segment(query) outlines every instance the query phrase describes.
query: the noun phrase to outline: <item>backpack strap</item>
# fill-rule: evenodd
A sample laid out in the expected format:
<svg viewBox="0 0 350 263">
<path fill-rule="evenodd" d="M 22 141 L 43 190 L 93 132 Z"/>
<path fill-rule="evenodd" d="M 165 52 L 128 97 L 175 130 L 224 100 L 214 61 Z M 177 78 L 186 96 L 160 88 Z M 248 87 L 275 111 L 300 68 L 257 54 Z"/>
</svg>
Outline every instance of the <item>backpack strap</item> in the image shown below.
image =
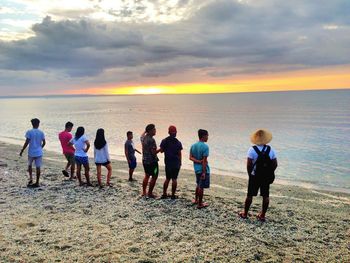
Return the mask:
<svg viewBox="0 0 350 263">
<path fill-rule="evenodd" d="M 253 148 L 258 155 L 259 156 L 264 152 L 265 154 L 265 150 L 266 148 L 266 152 L 269 153 L 270 151 L 270 146 L 264 145 L 263 149 L 260 151 L 256 145 L 254 145 Z"/>
</svg>

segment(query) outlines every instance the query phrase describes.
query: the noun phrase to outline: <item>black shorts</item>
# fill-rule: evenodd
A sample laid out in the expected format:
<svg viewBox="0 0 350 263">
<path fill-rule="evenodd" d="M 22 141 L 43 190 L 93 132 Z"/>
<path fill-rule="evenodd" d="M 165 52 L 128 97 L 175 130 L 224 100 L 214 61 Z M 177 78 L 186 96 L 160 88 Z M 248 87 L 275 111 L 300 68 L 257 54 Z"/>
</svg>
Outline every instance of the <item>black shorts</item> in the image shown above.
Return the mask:
<svg viewBox="0 0 350 263">
<path fill-rule="evenodd" d="M 180 169 L 181 168 L 167 167 L 167 166 L 165 167 L 166 179 L 172 179 L 176 180 L 178 176 Z"/>
<path fill-rule="evenodd" d="M 104 163 L 97 163 L 95 162 L 96 165 L 106 166 L 111 163 L 109 162 L 111 161 L 108 161 Z"/>
<path fill-rule="evenodd" d="M 146 175 L 154 177 L 158 177 L 159 169 L 158 162 L 153 163 L 149 164 L 143 163 L 144 170 Z"/>
<path fill-rule="evenodd" d="M 261 179 L 257 178 L 254 176 L 249 176 L 248 187 L 248 191 L 247 196 L 257 196 L 259 190 L 260 188 L 260 195 L 264 197 L 269 197 L 269 192 L 270 184 L 267 183 L 262 181 Z"/>
</svg>

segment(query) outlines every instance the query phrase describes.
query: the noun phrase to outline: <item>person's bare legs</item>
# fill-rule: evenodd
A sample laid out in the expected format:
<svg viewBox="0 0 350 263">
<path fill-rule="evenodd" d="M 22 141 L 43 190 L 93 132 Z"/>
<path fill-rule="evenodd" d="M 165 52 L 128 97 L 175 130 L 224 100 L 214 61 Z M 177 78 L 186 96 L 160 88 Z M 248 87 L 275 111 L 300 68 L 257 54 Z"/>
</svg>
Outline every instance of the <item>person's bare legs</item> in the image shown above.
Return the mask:
<svg viewBox="0 0 350 263">
<path fill-rule="evenodd" d="M 149 189 L 148 194 L 149 197 L 154 197 L 153 190 L 155 186 L 157 180 L 157 176 L 152 176 L 152 180 L 151 178 Z"/>
<path fill-rule="evenodd" d="M 107 172 L 108 170 L 107 175 L 106 184 L 107 186 L 111 186 L 110 180 L 111 178 L 112 172 L 112 168 L 111 164 L 108 164 L 107 166 L 106 164 Z"/>
<path fill-rule="evenodd" d="M 204 188 L 202 188 L 198 187 L 198 203 L 197 208 L 203 208 L 208 206 L 208 204 L 204 202 L 203 201 L 204 192 Z"/>
<path fill-rule="evenodd" d="M 80 187 L 81 186 L 83 185 L 81 177 L 81 167 L 82 165 L 81 164 L 77 164 L 77 176 L 79 183 Z"/>
<path fill-rule="evenodd" d="M 195 192 L 195 199 L 191 202 L 194 204 L 198 204 L 199 200 L 199 188 L 197 185 Z"/>
<path fill-rule="evenodd" d="M 41 173 L 41 171 L 40 167 L 36 167 L 36 181 L 35 186 L 39 186 L 39 182 Z"/>
<path fill-rule="evenodd" d="M 167 191 L 170 180 L 171 179 L 166 178 L 165 182 L 164 180 L 163 189 L 163 195 L 164 197 L 167 196 Z"/>
<path fill-rule="evenodd" d="M 71 180 L 75 179 L 74 172 L 75 174 L 75 163 L 71 163 L 70 168 L 70 178 Z"/>
<path fill-rule="evenodd" d="M 149 175 L 145 174 L 145 177 L 144 177 L 142 186 L 143 188 L 142 196 L 146 196 L 146 190 L 149 180 Z"/>
<path fill-rule="evenodd" d="M 172 197 L 175 197 L 175 195 L 177 187 L 177 180 L 176 179 L 172 179 Z"/>
<path fill-rule="evenodd" d="M 32 184 L 33 180 L 32 171 L 32 166 L 30 165 L 28 165 L 28 171 L 27 169 L 29 176 L 29 180 L 28 185 Z"/>
<path fill-rule="evenodd" d="M 129 179 L 127 180 L 132 181 L 133 181 L 132 175 L 133 176 L 134 169 L 129 168 Z"/>
<path fill-rule="evenodd" d="M 92 186 L 91 181 L 90 183 L 89 172 L 89 163 L 83 165 L 84 167 L 85 173 L 85 177 L 87 182 L 87 186 Z"/>
<path fill-rule="evenodd" d="M 262 218 L 265 218 L 265 215 L 267 211 L 269 204 L 269 197 L 263 197 L 262 210 L 261 214 L 260 214 Z"/>
<path fill-rule="evenodd" d="M 101 175 L 102 177 L 101 172 L 101 165 L 96 165 L 97 175 L 98 184 L 101 188 L 102 186 L 102 184 Z"/>
<path fill-rule="evenodd" d="M 68 172 L 69 168 L 71 165 L 72 164 L 68 161 L 66 165 L 65 170 L 66 171 Z"/>
<path fill-rule="evenodd" d="M 251 196 L 247 196 L 245 201 L 244 210 L 245 211 L 239 212 L 239 216 L 244 219 L 247 218 L 248 214 L 248 212 L 252 203 L 253 197 Z"/>
</svg>

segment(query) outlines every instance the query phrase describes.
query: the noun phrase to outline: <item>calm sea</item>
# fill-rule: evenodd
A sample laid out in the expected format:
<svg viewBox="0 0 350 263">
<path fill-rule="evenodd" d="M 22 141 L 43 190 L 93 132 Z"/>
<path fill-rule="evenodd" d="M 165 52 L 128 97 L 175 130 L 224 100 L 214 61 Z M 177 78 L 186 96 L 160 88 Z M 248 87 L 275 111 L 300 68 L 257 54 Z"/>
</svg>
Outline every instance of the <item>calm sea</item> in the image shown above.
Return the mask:
<svg viewBox="0 0 350 263">
<path fill-rule="evenodd" d="M 66 121 L 72 121 L 76 126 L 84 126 L 90 141 L 93 141 L 97 128 L 104 127 L 113 159 L 123 159 L 123 144 L 128 130 L 134 131 L 134 144 L 140 149 L 139 137 L 147 123 L 154 123 L 157 128 L 156 140 L 158 144 L 167 136 L 168 125 L 176 125 L 178 129 L 178 136 L 184 147 L 184 167 L 192 168 L 187 158 L 190 146 L 197 140 L 197 129 L 202 128 L 209 130 L 210 164 L 214 171 L 226 174 L 245 177 L 246 154 L 250 145 L 249 136 L 257 128 L 268 128 L 273 134 L 272 144 L 278 155 L 279 166 L 276 176 L 285 183 L 317 188 L 350 192 L 350 90 L 337 90 L 335 91 L 315 91 L 196 95 L 111 96 L 75 97 L 21 98 L 0 98 L 0 140 L 23 144 L 25 131 L 31 127 L 30 119 L 37 116 L 41 121 L 41 128 L 46 134 L 48 149 L 60 152 L 60 147 L 57 135 L 63 128 Z"/>
</svg>

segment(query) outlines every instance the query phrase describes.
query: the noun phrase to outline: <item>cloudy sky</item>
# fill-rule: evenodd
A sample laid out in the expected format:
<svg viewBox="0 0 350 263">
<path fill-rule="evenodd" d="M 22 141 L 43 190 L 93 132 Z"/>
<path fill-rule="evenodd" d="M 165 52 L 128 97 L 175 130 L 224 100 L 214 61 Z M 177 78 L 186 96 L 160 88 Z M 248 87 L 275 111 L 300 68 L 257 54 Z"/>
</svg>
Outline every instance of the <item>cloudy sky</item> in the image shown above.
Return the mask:
<svg viewBox="0 0 350 263">
<path fill-rule="evenodd" d="M 221 92 L 308 89 L 350 88 L 350 0 L 295 0 L 291 1 L 267 0 L 127 0 L 0 0 L 0 96 L 94 93 L 107 94 L 177 92 Z"/>
</svg>

